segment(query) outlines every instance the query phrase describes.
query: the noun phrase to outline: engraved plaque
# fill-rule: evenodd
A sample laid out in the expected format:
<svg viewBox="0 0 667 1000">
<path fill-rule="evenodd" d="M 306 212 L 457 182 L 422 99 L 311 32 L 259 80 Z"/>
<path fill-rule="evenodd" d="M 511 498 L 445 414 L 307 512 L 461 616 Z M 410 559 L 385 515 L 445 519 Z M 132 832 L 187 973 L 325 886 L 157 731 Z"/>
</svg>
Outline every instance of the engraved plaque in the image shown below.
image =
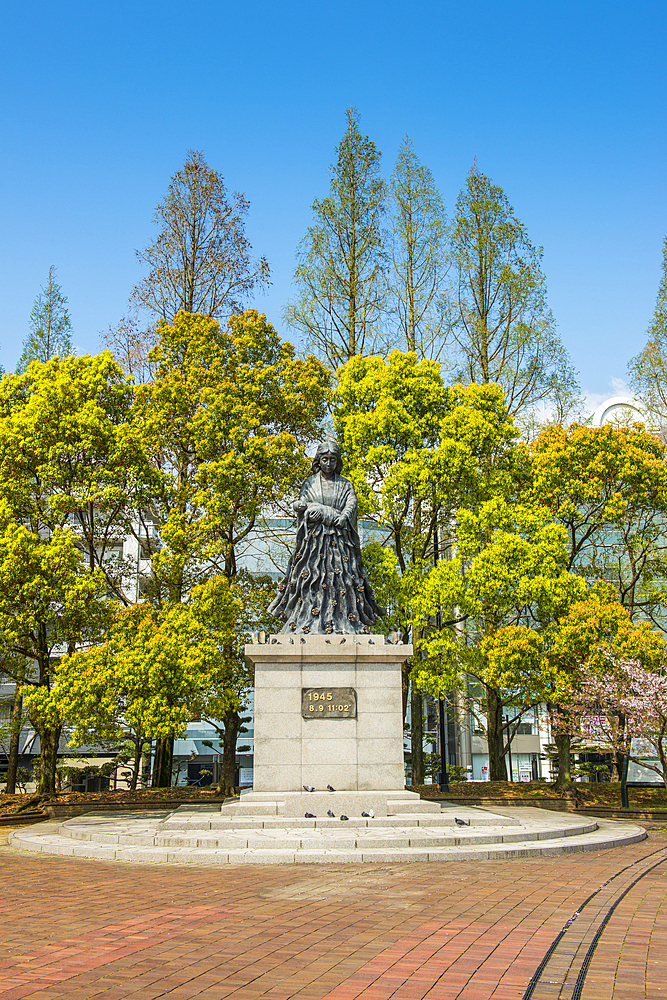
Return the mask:
<svg viewBox="0 0 667 1000">
<path fill-rule="evenodd" d="M 319 688 L 302 688 L 302 718 L 307 719 L 331 719 L 356 718 L 357 710 L 356 692 L 354 688 L 330 687 L 323 687 Z"/>
</svg>

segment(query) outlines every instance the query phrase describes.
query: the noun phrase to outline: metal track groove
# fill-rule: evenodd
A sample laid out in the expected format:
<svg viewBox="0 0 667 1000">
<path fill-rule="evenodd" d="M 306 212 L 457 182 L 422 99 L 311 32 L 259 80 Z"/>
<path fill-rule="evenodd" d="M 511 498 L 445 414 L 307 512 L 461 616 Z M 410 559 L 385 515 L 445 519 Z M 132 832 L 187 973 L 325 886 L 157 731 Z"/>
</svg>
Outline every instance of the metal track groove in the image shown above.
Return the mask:
<svg viewBox="0 0 667 1000">
<path fill-rule="evenodd" d="M 559 995 L 560 1000 L 580 1000 L 590 964 L 602 934 L 618 905 L 625 897 L 645 876 L 667 861 L 667 848 L 662 848 L 622 868 L 601 885 L 597 890 L 589 895 L 567 921 L 551 943 L 530 980 L 521 1000 L 532 1000 L 537 989 L 542 983 L 542 978 L 547 967 L 582 912 L 601 892 L 626 872 L 659 855 L 663 856 L 639 874 L 617 897 L 608 908 L 597 928 L 580 965 L 572 992 L 568 995 L 563 993 L 566 979 L 572 969 L 572 964 L 563 978 Z M 545 981 L 543 985 L 552 987 L 556 984 L 553 979 Z M 553 991 L 549 990 L 549 996 L 553 997 Z"/>
</svg>

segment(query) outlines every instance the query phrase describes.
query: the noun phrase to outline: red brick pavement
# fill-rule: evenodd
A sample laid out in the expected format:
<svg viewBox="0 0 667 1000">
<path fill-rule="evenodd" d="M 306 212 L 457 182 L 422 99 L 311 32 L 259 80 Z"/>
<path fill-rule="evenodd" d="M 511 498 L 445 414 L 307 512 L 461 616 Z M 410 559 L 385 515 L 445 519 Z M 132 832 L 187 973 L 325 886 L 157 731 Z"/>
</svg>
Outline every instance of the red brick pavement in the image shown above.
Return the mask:
<svg viewBox="0 0 667 1000">
<path fill-rule="evenodd" d="M 551 941 L 582 901 L 620 868 L 667 845 L 665 833 L 655 831 L 644 843 L 614 850 L 539 859 L 485 862 L 448 862 L 409 864 L 197 867 L 145 866 L 22 854 L 0 848 L 1 969 L 0 1000 L 223 1000 L 229 996 L 237 1000 L 425 1000 L 519 1000 Z M 618 907 L 603 934 L 587 978 L 582 1000 L 657 1000 L 667 994 L 667 864 L 632 890 Z"/>
</svg>

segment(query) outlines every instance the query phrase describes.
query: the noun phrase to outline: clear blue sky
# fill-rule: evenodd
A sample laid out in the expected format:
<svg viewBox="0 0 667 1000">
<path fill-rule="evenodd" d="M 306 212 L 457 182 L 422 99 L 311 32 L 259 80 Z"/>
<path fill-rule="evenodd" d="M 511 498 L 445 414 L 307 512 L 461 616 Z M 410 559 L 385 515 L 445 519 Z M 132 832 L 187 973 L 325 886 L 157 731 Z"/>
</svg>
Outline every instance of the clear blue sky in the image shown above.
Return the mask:
<svg viewBox="0 0 667 1000">
<path fill-rule="evenodd" d="M 450 213 L 472 161 L 503 187 L 535 243 L 542 245 L 551 307 L 591 402 L 612 394 L 631 357 L 642 346 L 659 283 L 662 240 L 667 233 L 666 100 L 667 3 L 663 2 L 563 2 L 498 0 L 422 2 L 225 2 L 221 0 L 115 0 L 111 3 L 4 0 L 0 6 L 0 361 L 10 369 L 18 358 L 32 302 L 52 263 L 69 302 L 78 352 L 98 350 L 100 332 L 119 319 L 140 271 L 133 252 L 152 238 L 152 211 L 190 148 L 203 150 L 210 164 L 251 201 L 248 231 L 256 252 L 268 255 L 274 285 L 255 303 L 281 331 L 281 311 L 290 294 L 295 247 L 309 223 L 311 201 L 328 190 L 328 168 L 344 127 L 344 108 L 358 106 L 362 127 L 382 149 L 388 174 L 402 136 L 409 133 L 421 158 L 431 167 Z"/>
</svg>

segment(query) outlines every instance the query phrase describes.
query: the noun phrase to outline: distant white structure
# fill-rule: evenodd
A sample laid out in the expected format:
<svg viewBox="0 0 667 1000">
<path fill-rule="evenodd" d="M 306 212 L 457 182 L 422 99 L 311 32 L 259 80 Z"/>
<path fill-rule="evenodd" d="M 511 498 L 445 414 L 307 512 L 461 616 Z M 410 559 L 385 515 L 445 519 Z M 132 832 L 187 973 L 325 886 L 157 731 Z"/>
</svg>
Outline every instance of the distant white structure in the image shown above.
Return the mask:
<svg viewBox="0 0 667 1000">
<path fill-rule="evenodd" d="M 645 422 L 646 414 L 642 402 L 635 397 L 625 396 L 613 396 L 599 405 L 592 418 L 592 426 L 600 427 L 608 423 L 614 422 L 619 419 L 626 419 L 627 411 L 634 411 L 634 420 Z"/>
</svg>

